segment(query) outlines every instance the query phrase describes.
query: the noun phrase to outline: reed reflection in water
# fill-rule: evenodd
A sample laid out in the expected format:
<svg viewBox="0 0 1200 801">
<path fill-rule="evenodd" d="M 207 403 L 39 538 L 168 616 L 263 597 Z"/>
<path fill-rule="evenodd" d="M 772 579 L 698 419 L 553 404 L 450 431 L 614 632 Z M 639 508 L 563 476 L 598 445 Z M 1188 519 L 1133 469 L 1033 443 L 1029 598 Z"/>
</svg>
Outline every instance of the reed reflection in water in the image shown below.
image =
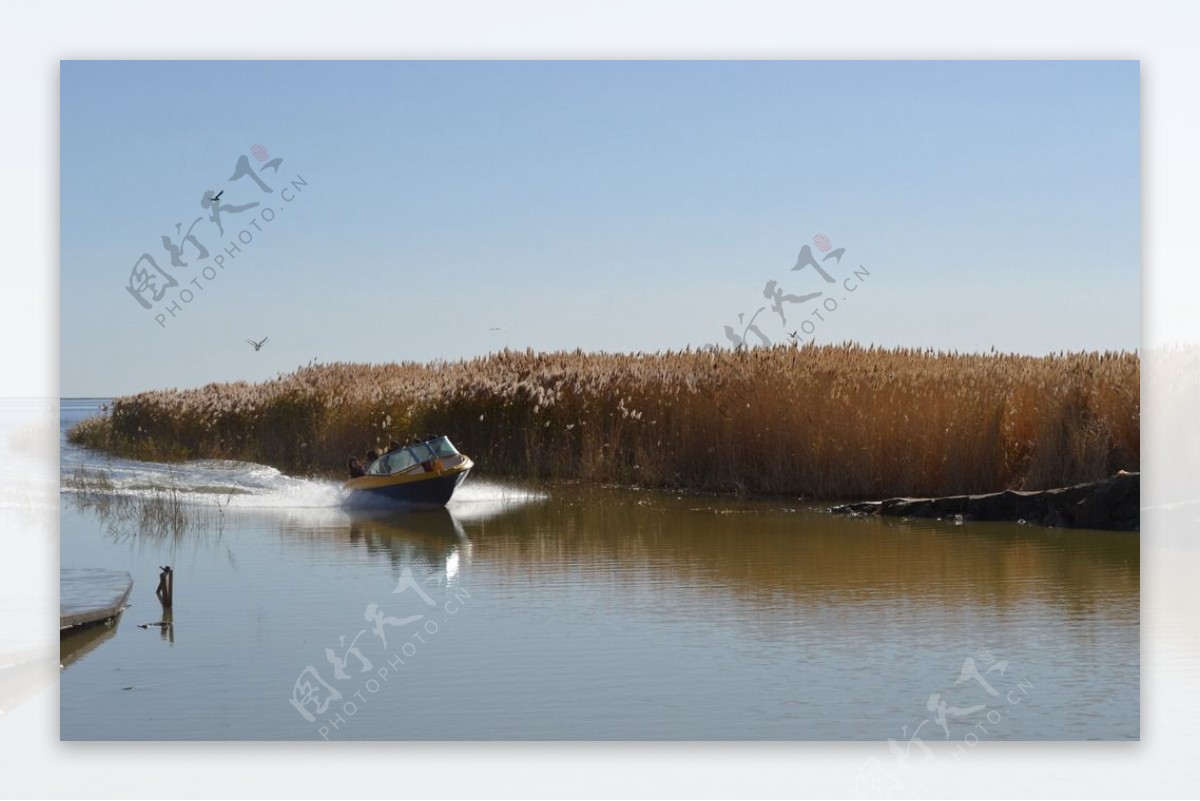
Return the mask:
<svg viewBox="0 0 1200 801">
<path fill-rule="evenodd" d="M 976 685 L 958 683 L 965 658 L 986 647 L 1008 666 L 998 685 L 1029 684 L 1028 696 L 991 730 L 992 739 L 1138 738 L 1138 689 L 1139 543 L 1137 534 L 1044 529 L 1031 526 L 839 518 L 818 510 L 781 504 L 560 486 L 527 489 L 472 480 L 449 510 L 379 517 L 349 516 L 337 509 L 227 508 L 219 537 L 210 529 L 186 538 L 107 538 L 102 512 L 63 500 L 63 557 L 128 569 L 141 579 L 131 617 L 114 638 L 63 675 L 63 737 L 155 739 L 898 739 L 931 714 L 926 705 L 933 694 L 962 708 L 989 700 Z M 408 570 L 437 601 L 438 631 L 341 725 L 322 734 L 334 712 L 309 722 L 288 701 L 299 674 L 310 665 L 349 699 L 361 680 L 335 680 L 323 650 L 338 650 L 371 624 L 363 618 L 368 603 L 397 616 L 405 596 L 391 594 Z M 177 569 L 174 644 L 128 624 L 150 615 L 152 576 L 169 551 Z M 925 738 L 962 736 L 976 721 L 950 717 L 943 728 L 926 726 Z M 376 669 L 393 656 L 376 642 L 362 653 Z M 442 603 L 455 596 L 460 601 L 451 616 Z"/>
</svg>

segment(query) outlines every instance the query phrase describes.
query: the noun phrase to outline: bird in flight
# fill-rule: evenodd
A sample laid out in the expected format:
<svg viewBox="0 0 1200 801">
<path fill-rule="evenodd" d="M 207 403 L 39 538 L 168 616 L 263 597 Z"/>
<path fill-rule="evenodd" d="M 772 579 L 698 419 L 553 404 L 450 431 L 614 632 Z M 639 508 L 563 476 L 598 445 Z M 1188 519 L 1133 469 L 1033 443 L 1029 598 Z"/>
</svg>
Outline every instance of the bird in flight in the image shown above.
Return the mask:
<svg viewBox="0 0 1200 801">
<path fill-rule="evenodd" d="M 264 339 L 260 341 L 256 342 L 250 339 L 245 340 L 248 344 L 252 346 L 256 352 L 261 350 L 261 349 L 268 341 L 270 337 L 264 337 Z"/>
<path fill-rule="evenodd" d="M 489 331 L 498 331 L 502 330 L 498 327 L 493 327 L 489 328 Z"/>
</svg>

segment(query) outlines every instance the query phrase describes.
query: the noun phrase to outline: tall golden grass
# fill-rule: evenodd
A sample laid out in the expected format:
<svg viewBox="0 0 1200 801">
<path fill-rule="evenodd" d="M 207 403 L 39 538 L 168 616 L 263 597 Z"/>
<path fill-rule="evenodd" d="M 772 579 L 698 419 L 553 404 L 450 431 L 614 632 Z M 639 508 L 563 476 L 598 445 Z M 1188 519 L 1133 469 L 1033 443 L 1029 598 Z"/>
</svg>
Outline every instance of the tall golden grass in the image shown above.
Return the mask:
<svg viewBox="0 0 1200 801">
<path fill-rule="evenodd" d="M 341 363 L 311 366 L 260 384 L 213 384 L 199 389 L 146 392 L 115 400 L 105 416 L 83 422 L 69 434 L 75 442 L 142 459 L 231 458 L 267 463 L 289 471 L 327 473 L 342 469 L 349 454 L 419 433 L 446 433 L 488 473 L 692 489 L 833 498 L 955 494 L 1008 488 L 1041 489 L 1097 479 L 1139 466 L 1139 357 L 1135 352 L 1069 353 L 1041 357 L 886 349 L 849 344 L 635 354 L 503 352 L 466 361 L 369 365 Z"/>
</svg>

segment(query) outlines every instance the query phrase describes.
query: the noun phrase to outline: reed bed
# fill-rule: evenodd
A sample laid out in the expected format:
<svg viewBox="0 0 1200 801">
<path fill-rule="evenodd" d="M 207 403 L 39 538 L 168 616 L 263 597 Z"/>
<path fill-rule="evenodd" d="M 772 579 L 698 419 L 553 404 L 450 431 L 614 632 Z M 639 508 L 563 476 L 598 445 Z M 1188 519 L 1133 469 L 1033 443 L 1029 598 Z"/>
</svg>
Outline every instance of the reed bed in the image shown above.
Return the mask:
<svg viewBox="0 0 1200 801">
<path fill-rule="evenodd" d="M 1006 354 L 966 354 L 845 345 L 645 353 L 641 354 L 503 352 L 458 362 L 312 365 L 259 384 L 229 383 L 188 390 L 149 391 L 115 400 L 104 416 L 85 421 L 69 433 L 73 442 L 143 459 L 233 458 L 265 463 L 293 472 L 329 474 L 343 469 L 348 455 L 419 433 L 447 433 L 487 474 L 618 483 L 654 487 L 825 498 L 878 497 L 1048 488 L 1089 481 L 1140 467 L 1139 356 L 1129 352 L 1067 353 L 1040 357 Z"/>
</svg>

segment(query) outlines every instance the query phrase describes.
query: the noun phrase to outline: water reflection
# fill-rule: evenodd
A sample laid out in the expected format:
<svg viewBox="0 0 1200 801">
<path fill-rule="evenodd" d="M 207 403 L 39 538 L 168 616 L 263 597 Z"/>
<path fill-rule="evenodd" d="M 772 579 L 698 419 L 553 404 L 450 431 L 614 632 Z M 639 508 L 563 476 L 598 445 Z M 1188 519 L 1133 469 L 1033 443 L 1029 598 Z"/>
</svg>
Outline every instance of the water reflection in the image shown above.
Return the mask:
<svg viewBox="0 0 1200 801">
<path fill-rule="evenodd" d="M 60 639 L 60 665 L 64 670 L 80 660 L 116 635 L 123 612 L 109 621 L 87 626 L 78 627 L 63 634 Z"/>
<path fill-rule="evenodd" d="M 473 545 L 462 525 L 450 511 L 445 508 L 404 513 L 369 515 L 354 514 L 345 528 L 325 529 L 336 538 L 345 537 L 349 543 L 363 547 L 371 554 L 384 556 L 394 566 L 409 565 L 427 573 L 433 570 L 445 571 L 448 579 L 458 575 L 461 568 L 460 558 L 469 565 Z"/>
<path fill-rule="evenodd" d="M 526 506 L 468 528 L 476 557 L 509 574 L 539 575 L 552 582 L 581 569 L 614 569 L 613 580 L 619 584 L 678 583 L 700 592 L 726 593 L 773 608 L 785 597 L 807 605 L 890 598 L 957 607 L 966 601 L 1004 608 L 1033 600 L 1059 604 L 1078 613 L 1119 599 L 1137 601 L 1140 552 L 1137 533 L 1048 529 L 999 523 L 954 524 L 931 521 L 844 518 L 813 509 L 786 509 L 765 502 L 710 501 L 619 491 L 557 491 L 554 503 Z"/>
<path fill-rule="evenodd" d="M 478 559 L 503 574 L 557 583 L 581 570 L 615 569 L 612 579 L 619 584 L 680 583 L 695 591 L 728 594 L 773 608 L 783 596 L 803 604 L 826 604 L 898 597 L 953 607 L 969 600 L 1003 609 L 1033 600 L 1059 605 L 1075 615 L 1112 604 L 1115 599 L 1136 600 L 1139 592 L 1140 542 L 1137 533 L 1054 529 L 1005 523 L 954 523 L 890 518 L 849 519 L 814 509 L 783 507 L 767 502 L 686 498 L 630 491 L 559 487 L 518 503 L 500 495 L 442 509 L 402 512 L 249 509 L 229 510 L 214 522 L 214 511 L 204 507 L 185 507 L 183 526 L 165 529 L 138 506 L 160 502 L 155 498 L 106 504 L 82 493 L 70 497 L 77 510 L 94 513 L 116 543 L 166 539 L 176 545 L 185 532 L 207 546 L 222 548 L 225 529 L 270 528 L 286 541 L 304 541 L 318 548 L 331 560 L 357 560 L 356 548 L 395 567 L 414 566 L 458 575 Z"/>
<path fill-rule="evenodd" d="M 156 622 L 139 624 L 137 628 L 148 629 L 152 627 L 160 629 L 161 640 L 168 642 L 172 647 L 175 643 L 174 621 L 173 610 L 170 608 L 164 608 L 162 614 L 161 620 Z"/>
</svg>

